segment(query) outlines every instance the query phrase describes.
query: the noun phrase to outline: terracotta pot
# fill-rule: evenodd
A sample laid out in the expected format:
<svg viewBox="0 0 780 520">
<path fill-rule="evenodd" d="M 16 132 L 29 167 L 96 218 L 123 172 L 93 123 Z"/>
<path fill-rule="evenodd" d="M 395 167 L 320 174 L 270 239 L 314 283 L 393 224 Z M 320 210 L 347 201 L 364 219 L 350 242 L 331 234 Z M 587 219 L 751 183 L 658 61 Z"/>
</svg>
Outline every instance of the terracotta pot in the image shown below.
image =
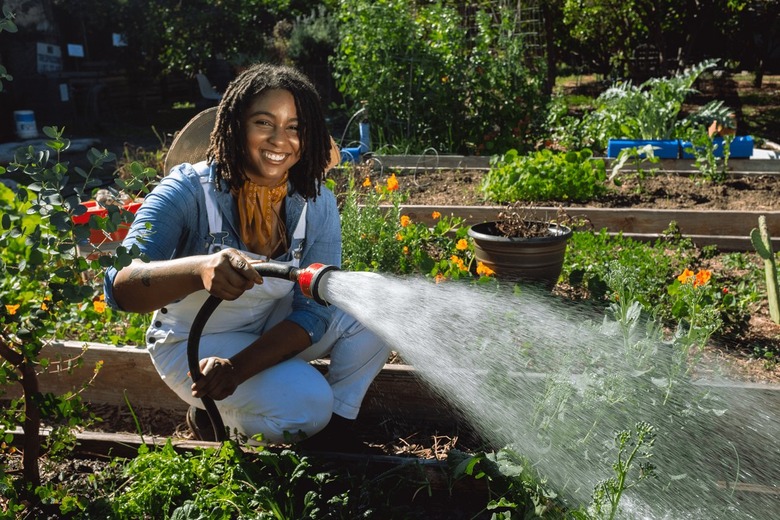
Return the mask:
<svg viewBox="0 0 780 520">
<path fill-rule="evenodd" d="M 475 225 L 470 228 L 468 234 L 474 241 L 476 259 L 494 271 L 497 278 L 502 280 L 537 283 L 550 289 L 556 284 L 562 270 L 567 242 L 572 233 L 571 228 L 553 223 L 548 224 L 549 235 L 527 238 L 509 238 L 504 236 L 497 230 L 495 220 Z"/>
</svg>

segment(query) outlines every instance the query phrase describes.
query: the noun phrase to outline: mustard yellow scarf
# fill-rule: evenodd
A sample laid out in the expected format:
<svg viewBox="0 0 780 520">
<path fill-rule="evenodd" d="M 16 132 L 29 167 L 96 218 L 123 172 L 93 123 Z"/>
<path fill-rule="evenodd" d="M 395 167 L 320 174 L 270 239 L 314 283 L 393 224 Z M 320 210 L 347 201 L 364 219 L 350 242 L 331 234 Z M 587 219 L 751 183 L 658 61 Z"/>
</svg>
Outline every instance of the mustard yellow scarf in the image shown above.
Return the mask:
<svg viewBox="0 0 780 520">
<path fill-rule="evenodd" d="M 285 226 L 280 216 L 283 201 L 287 193 L 287 174 L 276 186 L 261 186 L 247 180 L 239 190 L 237 196 L 241 238 L 250 251 L 271 258 L 280 246 L 286 242 Z"/>
</svg>

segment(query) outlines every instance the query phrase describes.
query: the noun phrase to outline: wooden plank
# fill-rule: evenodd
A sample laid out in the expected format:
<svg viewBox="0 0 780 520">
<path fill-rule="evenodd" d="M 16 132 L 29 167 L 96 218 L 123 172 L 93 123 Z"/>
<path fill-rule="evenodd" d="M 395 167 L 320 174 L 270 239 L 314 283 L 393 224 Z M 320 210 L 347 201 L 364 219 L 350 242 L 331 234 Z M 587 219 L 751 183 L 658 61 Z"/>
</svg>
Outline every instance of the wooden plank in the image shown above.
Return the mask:
<svg viewBox="0 0 780 520">
<path fill-rule="evenodd" d="M 125 405 L 125 395 L 133 406 L 156 407 L 183 414 L 189 407 L 162 380 L 154 367 L 146 349 L 132 346 L 114 346 L 97 343 L 67 341 L 52 343 L 44 348 L 41 355 L 54 361 L 74 359 L 80 355 L 83 361 L 81 366 L 67 370 L 43 372 L 39 376 L 41 391 L 62 394 L 69 391 L 77 391 L 94 376 L 93 383 L 80 393 L 85 401 L 96 404 Z M 387 364 L 376 378 L 368 391 L 361 409 L 361 417 L 396 417 L 400 420 L 419 421 L 427 423 L 437 420 L 452 422 L 457 420 L 458 414 L 448 403 L 440 398 L 422 382 L 412 367 L 396 364 Z M 7 397 L 14 398 L 21 396 L 21 388 L 17 385 L 9 385 Z M 324 373 L 330 364 L 325 360 L 319 360 L 312 364 Z M 104 362 L 101 371 L 94 375 L 94 366 L 100 361 Z"/>
<path fill-rule="evenodd" d="M 97 404 L 124 405 L 125 392 L 132 405 L 148 407 L 156 407 L 182 413 L 188 408 L 165 384 L 158 375 L 146 350 L 131 346 L 118 347 L 97 343 L 87 343 L 88 348 L 83 354 L 84 364 L 68 373 L 63 371 L 54 373 L 50 372 L 40 374 L 41 391 L 59 393 L 77 390 L 93 376 L 94 363 L 103 361 L 103 366 L 91 385 L 81 394 L 85 401 Z M 458 412 L 443 398 L 435 393 L 419 376 L 414 367 L 402 364 L 386 364 L 377 376 L 367 394 L 361 410 L 361 417 L 394 417 L 427 423 L 438 420 L 455 421 L 460 419 Z M 74 358 L 82 352 L 85 342 L 66 341 L 53 343 L 44 348 L 42 355 L 52 360 Z M 704 380 L 700 383 L 705 386 L 720 387 L 725 385 L 730 388 L 754 391 L 766 391 L 773 395 L 780 396 L 780 385 L 708 381 Z M 324 373 L 329 365 L 327 360 L 319 360 L 312 364 Z M 523 373 L 516 377 L 544 379 L 545 374 Z M 18 397 L 20 390 L 17 385 L 9 385 L 9 397 Z"/>
<path fill-rule="evenodd" d="M 429 154 L 427 155 L 374 155 L 370 157 L 373 169 L 378 171 L 385 170 L 396 170 L 419 171 L 442 169 L 458 169 L 489 170 L 491 157 L 482 156 L 443 155 Z M 780 174 L 780 160 L 739 158 L 729 160 L 728 167 L 728 173 L 735 176 L 752 175 Z M 646 172 L 654 169 L 660 172 L 672 174 L 696 175 L 700 172 L 692 159 L 663 159 L 656 163 L 643 162 L 638 166 Z M 607 170 L 611 170 L 612 166 L 616 159 L 612 158 L 595 157 L 604 160 Z M 621 169 L 626 172 L 636 171 L 637 167 L 631 164 L 627 164 Z"/>
<path fill-rule="evenodd" d="M 596 232 L 603 229 L 610 233 L 622 233 L 626 236 L 635 236 L 650 241 L 662 235 L 672 222 L 676 222 L 683 236 L 690 237 L 696 245 L 716 245 L 725 250 L 752 250 L 749 235 L 751 230 L 757 226 L 759 216 L 764 214 L 775 247 L 780 246 L 780 211 L 687 210 L 678 210 L 635 208 L 608 208 L 568 207 L 564 211 L 571 217 L 588 219 Z M 436 222 L 431 215 L 435 210 L 443 215 L 462 218 L 467 226 L 495 219 L 504 208 L 500 206 L 440 206 L 406 205 L 401 207 L 402 214 L 407 215 L 414 221 L 431 226 Z M 529 213 L 541 219 L 555 218 L 559 208 L 551 207 L 529 208 Z"/>
</svg>

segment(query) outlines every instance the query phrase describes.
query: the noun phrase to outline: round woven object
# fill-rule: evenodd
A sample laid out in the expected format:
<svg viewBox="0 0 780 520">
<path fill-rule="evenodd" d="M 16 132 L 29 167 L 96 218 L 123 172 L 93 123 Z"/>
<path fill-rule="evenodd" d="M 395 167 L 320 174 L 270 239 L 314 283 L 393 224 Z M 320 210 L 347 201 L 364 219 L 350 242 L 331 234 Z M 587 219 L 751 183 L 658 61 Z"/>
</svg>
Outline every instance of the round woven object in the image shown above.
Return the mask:
<svg viewBox="0 0 780 520">
<path fill-rule="evenodd" d="M 210 136 L 215 124 L 217 111 L 217 107 L 211 107 L 197 114 L 176 134 L 167 154 L 164 165 L 166 176 L 174 166 L 183 163 L 195 163 L 206 160 L 206 155 L 210 142 Z"/>
</svg>

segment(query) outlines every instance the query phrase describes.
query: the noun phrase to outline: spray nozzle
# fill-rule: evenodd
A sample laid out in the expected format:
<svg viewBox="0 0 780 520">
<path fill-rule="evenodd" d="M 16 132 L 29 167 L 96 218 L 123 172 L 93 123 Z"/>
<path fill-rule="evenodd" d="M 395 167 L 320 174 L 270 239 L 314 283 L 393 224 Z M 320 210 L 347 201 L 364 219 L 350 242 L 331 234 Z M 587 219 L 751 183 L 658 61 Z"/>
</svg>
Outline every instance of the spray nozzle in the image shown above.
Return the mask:
<svg viewBox="0 0 780 520">
<path fill-rule="evenodd" d="M 323 305 L 327 305 L 328 303 L 323 294 L 323 288 L 322 281 L 326 278 L 326 274 L 338 269 L 338 267 L 319 263 L 314 263 L 304 268 L 297 268 L 288 265 L 275 262 L 259 262 L 252 265 L 258 273 L 263 276 L 285 279 L 298 283 L 304 295 Z"/>
</svg>

